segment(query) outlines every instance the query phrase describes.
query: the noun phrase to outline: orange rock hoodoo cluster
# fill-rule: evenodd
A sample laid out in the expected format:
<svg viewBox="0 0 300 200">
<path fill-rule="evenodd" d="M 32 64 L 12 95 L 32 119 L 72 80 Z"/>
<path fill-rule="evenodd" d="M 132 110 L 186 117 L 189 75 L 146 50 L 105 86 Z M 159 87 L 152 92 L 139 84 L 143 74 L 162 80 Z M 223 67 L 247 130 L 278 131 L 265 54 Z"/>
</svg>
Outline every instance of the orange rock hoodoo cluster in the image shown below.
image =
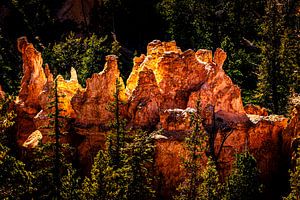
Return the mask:
<svg viewBox="0 0 300 200">
<path fill-rule="evenodd" d="M 288 155 L 289 148 L 288 142 L 292 137 L 285 130 L 287 125 L 291 131 L 297 126 L 299 131 L 299 121 L 294 120 L 291 125 L 286 118 L 278 116 L 268 116 L 266 111 L 257 107 L 247 107 L 246 112 L 243 106 L 240 90 L 225 73 L 222 67 L 227 55 L 222 49 L 217 49 L 213 56 L 212 51 L 201 49 L 196 52 L 189 50 L 183 52 L 177 47 L 175 42 L 163 42 L 156 40 L 148 44 L 147 54 L 134 58 L 134 66 L 125 86 L 118 68 L 116 56 L 107 56 L 105 66 L 103 71 L 86 80 L 86 88 L 82 88 L 77 80 L 76 71 L 72 69 L 72 75 L 70 80 L 64 80 L 62 76 L 57 77 L 59 93 L 64 94 L 60 107 L 64 110 L 62 114 L 71 117 L 65 123 L 64 129 L 68 131 L 71 127 L 73 134 L 80 135 L 80 140 L 76 142 L 81 162 L 84 163 L 89 161 L 99 147 L 103 147 L 108 124 L 113 118 L 113 114 L 106 109 L 109 102 L 113 101 L 116 88 L 116 78 L 121 83 L 120 98 L 125 103 L 121 110 L 124 117 L 128 119 L 129 125 L 134 128 L 145 128 L 149 130 L 162 129 L 165 136 L 157 141 L 156 164 L 165 182 L 166 191 L 171 191 L 180 178 L 181 170 L 179 166 L 180 156 L 183 151 L 182 136 L 190 130 L 190 114 L 195 111 L 196 101 L 200 98 L 205 126 L 209 127 L 214 119 L 218 126 L 218 134 L 215 140 L 216 150 L 220 147 L 222 140 L 222 134 L 231 133 L 224 144 L 220 156 L 221 165 L 225 172 L 230 168 L 235 154 L 242 151 L 246 148 L 250 150 L 256 158 L 264 179 L 269 179 L 280 170 L 275 163 L 282 162 L 284 155 Z M 17 43 L 23 59 L 23 70 L 24 76 L 21 83 L 21 89 L 16 103 L 18 136 L 18 144 L 28 147 L 33 147 L 37 144 L 35 138 L 46 140 L 49 130 L 43 128 L 48 122 L 48 113 L 52 111 L 47 106 L 49 95 L 53 86 L 53 76 L 47 66 L 43 70 L 41 54 L 34 49 L 33 45 L 27 42 L 26 38 L 20 38 Z M 295 119 L 300 116 L 295 114 Z M 300 133 L 296 131 L 295 135 Z"/>
</svg>

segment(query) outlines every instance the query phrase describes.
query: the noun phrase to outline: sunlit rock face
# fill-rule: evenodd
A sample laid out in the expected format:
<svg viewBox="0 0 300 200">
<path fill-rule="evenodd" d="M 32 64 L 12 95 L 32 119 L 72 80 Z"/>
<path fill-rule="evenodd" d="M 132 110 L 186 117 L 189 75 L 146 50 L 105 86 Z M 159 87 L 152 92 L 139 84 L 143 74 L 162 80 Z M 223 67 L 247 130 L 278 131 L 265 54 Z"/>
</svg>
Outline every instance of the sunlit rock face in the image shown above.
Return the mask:
<svg viewBox="0 0 300 200">
<path fill-rule="evenodd" d="M 135 126 L 141 127 L 154 126 L 159 122 L 159 114 L 161 105 L 163 102 L 163 98 L 157 85 L 153 71 L 149 69 L 145 68 L 139 72 L 138 81 L 136 88 L 133 91 L 128 100 L 128 116 L 131 120 L 130 122 Z"/>
<path fill-rule="evenodd" d="M 41 132 L 38 130 L 35 131 L 29 135 L 29 136 L 23 144 L 22 146 L 26 148 L 34 148 L 39 144 L 40 140 L 42 140 L 43 137 Z"/>
<path fill-rule="evenodd" d="M 62 133 L 66 133 L 70 127 L 69 122 L 71 118 L 75 118 L 75 113 L 71 105 L 71 99 L 78 90 L 82 90 L 82 86 L 78 83 L 76 71 L 73 67 L 71 70 L 71 76 L 70 80 L 66 80 L 60 75 L 57 76 L 55 80 L 53 80 L 53 76 L 50 71 L 48 66 L 46 64 L 45 70 L 47 81 L 42 92 L 40 93 L 39 98 L 39 102 L 41 109 L 39 113 L 34 117 L 34 121 L 35 127 L 41 131 L 45 137 L 44 136 L 44 141 L 46 141 L 49 134 L 49 132 L 53 132 L 53 130 L 49 129 L 51 117 L 50 119 L 49 115 L 55 113 L 55 109 L 53 106 L 51 107 L 50 103 L 55 101 L 54 96 L 54 89 L 55 85 L 54 81 L 58 82 L 57 83 L 58 103 L 58 109 L 60 110 L 59 115 L 63 118 L 59 118 L 63 125 L 61 131 Z"/>
<path fill-rule="evenodd" d="M 82 126 L 93 125 L 102 125 L 106 126 L 113 118 L 113 113 L 108 110 L 110 103 L 114 101 L 114 95 L 116 91 L 116 80 L 118 79 L 120 83 L 120 100 L 125 102 L 125 87 L 118 68 L 116 56 L 106 56 L 106 63 L 103 71 L 97 74 L 93 74 L 91 78 L 87 79 L 86 84 L 86 88 L 83 90 L 78 90 L 71 100 L 72 106 L 76 114 L 76 122 Z"/>
<path fill-rule="evenodd" d="M 147 56 L 142 56 L 134 60 L 135 62 L 133 70 L 127 81 L 126 93 L 130 97 L 138 82 L 137 74 L 145 68 L 151 69 L 154 73 L 157 84 L 164 100 L 159 108 L 163 109 L 178 108 L 185 109 L 187 106 L 188 99 L 191 92 L 196 90 L 203 84 L 207 77 L 207 71 L 204 64 L 198 61 L 195 53 L 191 49 L 183 53 L 174 41 L 170 42 L 163 42 L 156 40 L 148 44 L 147 51 Z"/>
<path fill-rule="evenodd" d="M 229 76 L 227 76 L 222 68 L 224 62 L 226 58 L 226 54 L 222 49 L 217 49 L 214 54 L 213 62 L 206 66 L 207 70 L 209 71 L 207 79 L 203 85 L 201 85 L 200 89 L 192 93 L 189 97 L 188 103 L 188 107 L 195 107 L 195 103 L 197 99 L 200 99 L 202 108 L 204 108 L 208 105 L 213 105 L 216 112 L 221 111 L 238 114 L 245 114 L 240 93 L 240 89 L 235 85 L 233 83 Z M 206 55 L 201 53 L 198 59 L 201 60 L 209 60 Z"/>
<path fill-rule="evenodd" d="M 133 70 L 127 81 L 126 92 L 129 99 L 133 95 L 135 99 L 137 97 L 133 93 L 137 86 L 139 78 L 139 73 L 146 68 L 153 71 L 157 85 L 163 100 L 161 104 L 156 108 L 160 113 L 167 109 L 185 109 L 188 107 L 195 108 L 196 101 L 199 99 L 203 108 L 209 105 L 213 105 L 216 112 L 221 111 L 238 114 L 245 114 L 239 89 L 225 73 L 222 67 L 227 55 L 222 49 L 217 49 L 213 58 L 212 51 L 201 49 L 196 52 L 189 50 L 182 52 L 175 42 L 163 42 L 156 40 L 148 44 L 147 51 L 147 55 L 142 55 L 134 59 L 134 65 Z"/>
<path fill-rule="evenodd" d="M 246 113 L 249 114 L 257 115 L 262 116 L 267 116 L 268 114 L 267 109 L 259 106 L 257 105 L 249 104 L 244 107 Z"/>
<path fill-rule="evenodd" d="M 23 77 L 21 83 L 21 88 L 18 96 L 16 100 L 16 109 L 17 117 L 16 121 L 18 140 L 18 142 L 21 146 L 23 143 L 32 132 L 36 130 L 35 126 L 33 122 L 33 117 L 39 112 L 40 108 L 38 96 L 41 93 L 46 82 L 46 77 L 44 71 L 42 67 L 43 62 L 42 57 L 40 52 L 36 51 L 32 44 L 28 42 L 26 37 L 22 37 L 18 39 L 18 49 L 22 55 L 23 65 Z"/>
<path fill-rule="evenodd" d="M 23 77 L 21 83 L 21 88 L 19 92 L 17 104 L 28 114 L 36 114 L 40 109 L 38 97 L 42 90 L 46 82 L 46 77 L 42 66 L 43 60 L 40 52 L 39 52 L 34 48 L 33 44 L 27 42 L 27 37 L 23 37 L 18 39 L 18 50 L 22 53 L 23 67 Z"/>
</svg>

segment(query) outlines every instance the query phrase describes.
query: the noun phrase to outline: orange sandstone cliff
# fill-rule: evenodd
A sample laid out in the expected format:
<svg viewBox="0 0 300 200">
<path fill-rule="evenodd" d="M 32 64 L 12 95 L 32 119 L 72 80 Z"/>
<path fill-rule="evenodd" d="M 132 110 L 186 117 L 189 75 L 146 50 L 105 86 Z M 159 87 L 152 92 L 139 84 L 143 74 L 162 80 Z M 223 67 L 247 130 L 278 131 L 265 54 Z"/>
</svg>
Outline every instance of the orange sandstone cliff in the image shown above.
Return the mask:
<svg viewBox="0 0 300 200">
<path fill-rule="evenodd" d="M 77 135 L 75 144 L 78 151 L 79 159 L 83 166 L 91 165 L 93 157 L 99 149 L 104 147 L 109 122 L 113 120 L 114 115 L 106 109 L 114 99 L 114 94 L 116 90 L 116 79 L 120 84 L 120 98 L 124 103 L 121 109 L 122 116 L 128 120 L 128 125 L 133 128 L 142 128 L 151 131 L 160 130 L 161 136 L 156 138 L 156 160 L 157 172 L 163 181 L 161 192 L 165 197 L 169 197 L 185 174 L 180 167 L 180 157 L 186 154 L 183 143 L 184 139 L 191 131 L 190 116 L 195 110 L 197 100 L 201 99 L 203 126 L 208 131 L 215 131 L 216 135 L 214 147 L 219 159 L 222 174 L 227 175 L 234 160 L 234 155 L 247 149 L 256 157 L 262 175 L 262 179 L 267 188 L 276 187 L 275 183 L 287 177 L 282 177 L 282 172 L 287 169 L 293 137 L 299 136 L 299 106 L 294 109 L 293 116 L 290 120 L 281 116 L 273 115 L 268 116 L 265 109 L 255 106 L 243 107 L 240 90 L 225 73 L 222 67 L 226 59 L 226 54 L 222 49 L 218 49 L 214 52 L 202 49 L 195 52 L 193 50 L 181 51 L 174 41 L 170 42 L 163 42 L 156 40 L 147 45 L 147 54 L 134 58 L 134 64 L 133 69 L 125 85 L 121 77 L 116 56 L 107 56 L 103 71 L 86 80 L 86 88 L 82 88 L 77 81 L 76 71 L 72 69 L 72 76 L 70 80 L 65 80 L 60 76 L 56 77 L 58 85 L 58 93 L 63 94 L 61 107 L 64 111 L 62 115 L 70 117 L 66 120 L 63 130 L 68 134 Z M 47 106 L 54 78 L 48 67 L 43 68 L 41 54 L 34 49 L 33 45 L 27 42 L 26 38 L 20 38 L 17 44 L 22 55 L 24 76 L 21 83 L 21 89 L 15 106 L 18 114 L 17 121 L 18 143 L 26 148 L 34 147 L 39 139 L 47 140 L 49 131 L 45 128 L 49 120 L 47 115 L 52 111 Z M 72 142 L 72 137 L 68 137 L 65 142 Z"/>
</svg>

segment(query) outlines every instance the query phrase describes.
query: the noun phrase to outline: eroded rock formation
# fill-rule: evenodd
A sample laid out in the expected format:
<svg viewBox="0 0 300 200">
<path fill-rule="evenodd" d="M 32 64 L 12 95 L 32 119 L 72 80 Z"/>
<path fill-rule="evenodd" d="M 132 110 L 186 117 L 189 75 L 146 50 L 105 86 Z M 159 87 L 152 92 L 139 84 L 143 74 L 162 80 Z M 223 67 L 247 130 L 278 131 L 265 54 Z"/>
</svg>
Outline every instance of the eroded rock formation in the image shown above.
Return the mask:
<svg viewBox="0 0 300 200">
<path fill-rule="evenodd" d="M 129 127 L 153 130 L 159 130 L 163 133 L 156 137 L 156 160 L 158 173 L 164 181 L 162 188 L 164 195 L 168 196 L 176 187 L 184 173 L 180 167 L 180 155 L 186 155 L 183 143 L 184 139 L 192 129 L 190 117 L 195 111 L 197 101 L 200 100 L 203 126 L 207 132 L 215 134 L 214 150 L 219 161 L 224 175 L 228 174 L 234 159 L 234 155 L 247 149 L 257 158 L 259 167 L 262 172 L 262 178 L 266 183 L 276 176 L 288 162 L 288 155 L 292 137 L 299 134 L 299 106 L 295 108 L 293 118 L 288 122 L 287 118 L 272 115 L 268 117 L 266 110 L 259 107 L 249 106 L 244 109 L 241 98 L 240 90 L 225 73 L 222 67 L 227 55 L 222 49 L 217 49 L 213 56 L 212 51 L 203 49 L 196 52 L 189 50 L 183 52 L 177 47 L 175 42 L 163 42 L 156 40 L 148 44 L 147 54 L 134 58 L 134 65 L 125 87 L 118 68 L 116 56 L 107 56 L 104 71 L 94 75 L 86 81 L 86 88 L 82 88 L 78 83 L 75 70 L 73 68 L 71 80 L 65 80 L 60 76 L 56 77 L 59 93 L 64 95 L 60 106 L 64 111 L 60 114 L 71 117 L 65 123 L 64 131 L 71 131 L 73 135 L 77 135 L 76 146 L 81 164 L 86 166 L 91 164 L 93 157 L 100 148 L 104 148 L 106 137 L 109 130 L 109 123 L 114 119 L 114 115 L 107 108 L 114 99 L 118 79 L 120 92 L 119 97 L 124 104 L 120 109 L 122 117 L 127 118 Z M 46 106 L 51 100 L 49 96 L 53 88 L 54 78 L 47 66 L 43 70 L 41 56 L 25 38 L 20 38 L 18 45 L 19 49 L 22 54 L 24 76 L 22 80 L 20 93 L 16 105 L 19 114 L 17 122 L 19 143 L 29 148 L 34 147 L 39 139 L 47 140 L 47 135 L 50 130 L 42 128 L 49 123 L 48 114 L 53 111 Z M 275 163 L 281 163 L 280 167 Z"/>
<path fill-rule="evenodd" d="M 34 116 L 38 113 L 40 109 L 39 100 L 38 98 L 40 93 L 41 93 L 46 82 L 46 77 L 42 66 L 43 62 L 42 58 L 41 53 L 36 50 L 32 44 L 28 42 L 26 37 L 22 37 L 18 39 L 18 50 L 22 53 L 23 67 L 23 77 L 21 81 L 21 88 L 19 92 L 19 95 L 16 100 L 17 121 L 18 137 L 19 138 L 18 142 L 21 146 L 23 143 L 32 132 L 36 130 L 33 120 Z"/>
<path fill-rule="evenodd" d="M 0 99 L 4 99 L 5 97 L 5 93 L 2 89 L 2 86 L 0 84 Z"/>
<path fill-rule="evenodd" d="M 249 104 L 244 107 L 246 113 L 249 114 L 257 115 L 262 116 L 267 116 L 268 114 L 267 109 L 259 106 L 257 105 Z"/>
</svg>

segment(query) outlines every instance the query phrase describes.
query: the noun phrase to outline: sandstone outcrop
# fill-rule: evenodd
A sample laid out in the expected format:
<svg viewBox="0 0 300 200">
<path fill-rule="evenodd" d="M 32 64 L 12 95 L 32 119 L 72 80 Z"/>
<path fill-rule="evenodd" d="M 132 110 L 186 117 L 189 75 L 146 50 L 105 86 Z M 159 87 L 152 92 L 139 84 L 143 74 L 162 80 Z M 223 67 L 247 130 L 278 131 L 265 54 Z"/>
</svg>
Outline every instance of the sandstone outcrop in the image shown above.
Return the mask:
<svg viewBox="0 0 300 200">
<path fill-rule="evenodd" d="M 160 120 L 163 130 L 170 131 L 187 131 L 192 130 L 191 117 L 192 113 L 193 113 L 197 110 L 190 108 L 186 108 L 188 109 L 167 109 L 163 111 L 160 115 Z"/>
<path fill-rule="evenodd" d="M 18 142 L 21 146 L 27 138 L 32 132 L 36 130 L 33 120 L 34 116 L 39 112 L 40 108 L 38 96 L 41 93 L 46 82 L 46 77 L 42 66 L 43 62 L 42 58 L 41 53 L 36 50 L 32 44 L 28 42 L 26 37 L 22 37 L 18 39 L 18 50 L 22 53 L 23 67 L 23 77 L 21 81 L 21 88 L 18 96 L 15 102 L 17 117 L 16 121 L 18 140 Z"/>
<path fill-rule="evenodd" d="M 29 135 L 29 136 L 23 144 L 22 146 L 26 148 L 34 148 L 38 145 L 40 140 L 42 140 L 43 137 L 41 132 L 38 130 L 35 131 Z"/>
<path fill-rule="evenodd" d="M 146 126 L 155 126 L 159 121 L 159 114 L 161 105 L 163 102 L 163 98 L 157 85 L 153 71 L 149 69 L 145 68 L 139 72 L 138 77 L 138 83 L 136 87 L 133 91 L 132 94 L 128 100 L 128 115 L 130 120 L 131 118 L 131 123 L 135 126 L 141 127 Z"/>
<path fill-rule="evenodd" d="M 163 42 L 156 40 L 147 45 L 147 54 L 134 58 L 134 65 L 125 87 L 118 68 L 116 56 L 107 56 L 105 66 L 103 71 L 86 80 L 86 88 L 82 88 L 78 83 L 76 71 L 72 68 L 70 80 L 64 80 L 62 76 L 53 77 L 47 65 L 43 71 L 41 56 L 25 38 L 20 38 L 18 44 L 19 49 L 22 53 L 24 75 L 19 96 L 16 102 L 16 107 L 18 114 L 17 122 L 18 134 L 18 142 L 22 147 L 31 148 L 36 147 L 38 139 L 47 140 L 48 128 L 42 128 L 49 124 L 48 114 L 54 111 L 47 106 L 51 100 L 50 95 L 53 90 L 54 81 L 56 79 L 61 102 L 59 108 L 63 109 L 61 115 L 70 117 L 64 121 L 63 131 L 71 131 L 73 139 L 69 138 L 66 142 L 72 142 L 77 147 L 80 163 L 86 167 L 90 167 L 94 156 L 100 148 L 104 148 L 106 137 L 109 131 L 109 124 L 114 118 L 114 114 L 107 109 L 114 100 L 118 81 L 119 98 L 124 104 L 120 105 L 120 113 L 122 117 L 127 119 L 129 128 L 141 128 L 149 130 L 161 131 L 161 134 L 154 136 L 156 143 L 156 158 L 157 172 L 164 181 L 162 188 L 164 195 L 170 196 L 184 175 L 184 171 L 180 167 L 180 157 L 186 155 L 183 141 L 193 128 L 191 124 L 191 116 L 196 110 L 197 101 L 200 100 L 201 111 L 203 126 L 208 134 L 214 134 L 214 150 L 220 162 L 221 172 L 225 177 L 229 173 L 236 154 L 248 150 L 255 156 L 262 174 L 262 180 L 266 183 L 275 182 L 283 177 L 278 176 L 288 164 L 288 158 L 291 148 L 292 138 L 299 136 L 299 105 L 295 107 L 291 121 L 281 116 L 269 115 L 265 109 L 258 106 L 249 106 L 243 107 L 240 90 L 225 73 L 222 67 L 227 55 L 222 49 L 217 49 L 213 55 L 212 51 L 201 49 L 196 52 L 189 50 L 183 52 L 177 47 L 175 42 Z"/>
<path fill-rule="evenodd" d="M 239 88 L 232 83 L 231 79 L 227 76 L 222 68 L 224 62 L 226 58 L 226 53 L 220 49 L 217 49 L 213 58 L 211 50 L 199 50 L 195 53 L 194 51 L 190 50 L 183 52 L 177 47 L 175 42 L 161 42 L 157 40 L 150 43 L 147 48 L 147 56 L 143 55 L 134 59 L 134 65 L 133 70 L 127 81 L 126 88 L 126 93 L 129 99 L 133 95 L 133 91 L 137 88 L 139 78 L 138 74 L 146 68 L 153 70 L 160 94 L 158 97 L 163 99 L 158 107 L 156 113 L 161 112 L 167 109 L 185 109 L 188 107 L 195 108 L 196 101 L 200 98 L 203 109 L 208 105 L 214 105 L 216 112 L 221 111 L 243 115 L 245 115 Z"/>
<path fill-rule="evenodd" d="M 61 131 L 62 132 L 67 132 L 70 126 L 69 122 L 71 118 L 75 118 L 75 113 L 71 105 L 71 99 L 75 94 L 78 90 L 82 90 L 82 86 L 78 83 L 76 71 L 73 67 L 71 70 L 71 76 L 70 80 L 66 80 L 60 75 L 57 76 L 55 80 L 53 80 L 53 76 L 50 71 L 48 66 L 46 64 L 45 70 L 47 79 L 47 83 L 45 85 L 43 90 L 39 96 L 39 103 L 41 107 L 40 111 L 34 118 L 34 123 L 36 128 L 42 131 L 43 134 L 46 135 L 50 132 L 49 127 L 50 121 L 49 114 L 53 114 L 55 111 L 54 107 L 49 107 L 51 102 L 54 102 L 54 81 L 56 81 L 58 94 L 58 101 L 59 99 L 58 107 L 60 110 L 59 115 L 64 118 L 59 118 L 63 125 Z M 43 137 L 46 138 L 48 137 Z"/>
<path fill-rule="evenodd" d="M 40 109 L 38 97 L 40 93 L 41 93 L 46 82 L 46 77 L 42 66 L 43 60 L 40 52 L 38 52 L 34 47 L 32 43 L 28 43 L 26 36 L 18 39 L 18 50 L 22 53 L 23 67 L 23 77 L 21 83 L 21 88 L 19 92 L 17 103 L 19 108 L 23 108 L 21 109 L 28 114 L 36 114 Z"/>
<path fill-rule="evenodd" d="M 200 89 L 192 93 L 189 97 L 188 103 L 188 107 L 192 107 L 195 108 L 195 103 L 197 99 L 201 99 L 202 108 L 204 108 L 208 105 L 213 105 L 216 112 L 221 111 L 238 114 L 245 114 L 243 106 L 241 97 L 240 90 L 225 73 L 225 72 L 222 68 L 224 62 L 226 58 L 226 54 L 222 49 L 217 49 L 214 54 L 213 63 L 205 67 L 209 69 L 207 81 L 202 85 Z"/>
<path fill-rule="evenodd" d="M 103 71 L 98 74 L 93 74 L 92 77 L 86 80 L 86 88 L 83 90 L 78 90 L 71 100 L 72 106 L 76 114 L 76 123 L 80 124 L 81 126 L 96 125 L 96 126 L 101 125 L 107 126 L 113 118 L 113 113 L 108 110 L 109 103 L 114 102 L 114 95 L 116 91 L 116 80 L 120 81 L 120 100 L 125 102 L 125 87 L 118 68 L 116 56 L 107 56 L 106 59 L 107 62 L 104 67 Z"/>
<path fill-rule="evenodd" d="M 268 114 L 267 109 L 259 106 L 260 105 L 247 104 L 244 108 L 246 113 L 249 114 L 257 115 L 262 116 L 267 116 Z"/>
</svg>

